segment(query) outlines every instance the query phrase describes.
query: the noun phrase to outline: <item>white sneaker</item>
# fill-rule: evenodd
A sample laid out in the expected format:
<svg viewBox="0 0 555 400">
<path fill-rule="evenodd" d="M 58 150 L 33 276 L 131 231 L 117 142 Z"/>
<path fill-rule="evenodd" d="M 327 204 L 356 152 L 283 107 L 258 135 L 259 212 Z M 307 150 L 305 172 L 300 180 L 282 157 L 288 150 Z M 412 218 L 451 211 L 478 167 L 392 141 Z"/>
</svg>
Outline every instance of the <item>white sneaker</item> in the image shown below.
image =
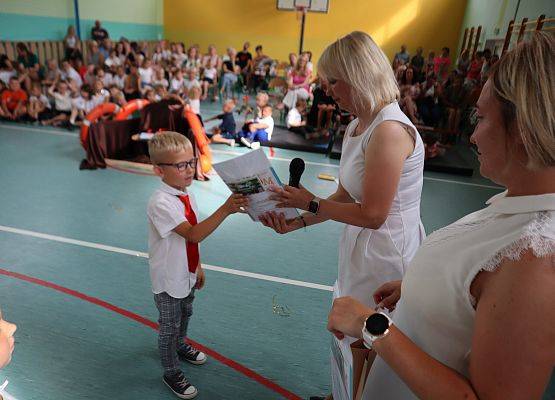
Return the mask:
<svg viewBox="0 0 555 400">
<path fill-rule="evenodd" d="M 261 145 L 260 146 L 260 142 L 252 142 L 250 147 L 252 148 L 250 149 L 259 149 Z"/>
<path fill-rule="evenodd" d="M 251 148 L 252 144 L 247 138 L 243 137 L 240 140 L 246 147 Z"/>
</svg>

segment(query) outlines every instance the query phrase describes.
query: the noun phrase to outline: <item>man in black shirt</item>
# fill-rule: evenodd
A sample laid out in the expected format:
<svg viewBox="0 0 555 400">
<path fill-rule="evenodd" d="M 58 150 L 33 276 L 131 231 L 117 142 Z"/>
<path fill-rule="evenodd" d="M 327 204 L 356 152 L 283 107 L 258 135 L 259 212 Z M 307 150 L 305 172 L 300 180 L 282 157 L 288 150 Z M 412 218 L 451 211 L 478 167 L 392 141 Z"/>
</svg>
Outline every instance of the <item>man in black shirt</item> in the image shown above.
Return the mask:
<svg viewBox="0 0 555 400">
<path fill-rule="evenodd" d="M 250 42 L 245 42 L 243 46 L 243 50 L 237 53 L 236 58 L 236 64 L 240 67 L 241 71 L 241 75 L 243 76 L 243 82 L 248 85 L 248 80 L 250 76 L 250 71 L 252 68 L 252 54 L 248 50 L 250 46 Z"/>
<path fill-rule="evenodd" d="M 422 55 L 423 50 L 422 47 L 418 47 L 416 51 L 416 55 L 413 56 L 410 62 L 411 67 L 412 66 L 414 73 L 414 77 L 417 82 L 420 82 L 424 80 L 423 74 L 424 60 L 423 56 Z"/>
<path fill-rule="evenodd" d="M 99 20 L 95 20 L 95 26 L 93 27 L 91 31 L 91 38 L 99 43 L 102 43 L 104 39 L 109 38 L 109 34 L 108 33 L 105 29 L 101 27 L 101 24 Z"/>
<path fill-rule="evenodd" d="M 247 70 L 246 69 L 249 65 L 252 59 L 252 55 L 248 50 L 250 46 L 250 42 L 245 42 L 243 48 L 243 50 L 237 53 L 236 58 L 236 62 L 240 67 L 242 72 Z"/>
</svg>

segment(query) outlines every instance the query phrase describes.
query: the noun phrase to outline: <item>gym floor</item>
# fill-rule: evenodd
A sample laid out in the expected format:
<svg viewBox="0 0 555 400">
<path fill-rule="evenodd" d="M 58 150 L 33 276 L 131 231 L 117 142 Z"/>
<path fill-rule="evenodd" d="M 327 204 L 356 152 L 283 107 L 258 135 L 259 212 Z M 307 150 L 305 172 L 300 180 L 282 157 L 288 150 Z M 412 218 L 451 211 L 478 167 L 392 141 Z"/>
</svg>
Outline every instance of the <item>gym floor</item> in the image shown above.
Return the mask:
<svg viewBox="0 0 555 400">
<path fill-rule="evenodd" d="M 174 397 L 162 383 L 157 347 L 156 310 L 151 292 L 148 272 L 146 203 L 159 184 L 158 178 L 111 169 L 80 172 L 78 165 L 84 154 L 75 132 L 37 126 L 2 123 L 0 129 L 0 302 L 5 318 L 18 324 L 13 362 L 0 372 L 0 384 L 4 378 L 11 380 L 7 390 L 18 399 L 170 399 Z M 329 392 L 329 334 L 325 328 L 337 266 L 337 245 L 342 224 L 329 222 L 281 237 L 242 215 L 233 215 L 202 244 L 201 253 L 207 272 L 207 287 L 197 293 L 189 337 L 210 355 L 208 363 L 202 366 L 182 365 L 187 377 L 199 390 L 199 399 L 297 399 Z M 485 201 L 502 189 L 479 176 L 473 179 L 426 172 L 422 200 L 422 219 L 428 233 L 484 206 Z M 317 179 L 319 173 L 338 175 L 338 162 L 320 155 L 276 149 L 271 162 L 278 175 L 286 182 L 290 158 L 303 157 L 308 164 L 301 182 L 320 197 L 333 193 L 336 183 Z M 198 199 L 202 219 L 214 211 L 231 193 L 216 175 L 208 182 L 194 182 L 190 189 Z M 215 162 L 244 153 L 247 149 L 213 145 Z M 203 105 L 207 117 L 219 112 L 220 104 Z"/>
</svg>

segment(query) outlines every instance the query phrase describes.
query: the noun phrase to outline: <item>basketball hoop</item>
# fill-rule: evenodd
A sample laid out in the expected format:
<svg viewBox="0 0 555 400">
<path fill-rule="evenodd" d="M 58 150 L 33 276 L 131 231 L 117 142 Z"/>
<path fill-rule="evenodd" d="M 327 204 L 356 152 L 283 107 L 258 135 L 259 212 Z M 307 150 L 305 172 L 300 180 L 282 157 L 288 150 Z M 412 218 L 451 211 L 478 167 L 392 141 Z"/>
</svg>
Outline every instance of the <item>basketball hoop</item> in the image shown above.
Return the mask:
<svg viewBox="0 0 555 400">
<path fill-rule="evenodd" d="M 305 16 L 307 11 L 306 7 L 302 6 L 296 6 L 296 11 L 297 21 L 300 21 L 302 18 L 304 14 Z"/>
</svg>

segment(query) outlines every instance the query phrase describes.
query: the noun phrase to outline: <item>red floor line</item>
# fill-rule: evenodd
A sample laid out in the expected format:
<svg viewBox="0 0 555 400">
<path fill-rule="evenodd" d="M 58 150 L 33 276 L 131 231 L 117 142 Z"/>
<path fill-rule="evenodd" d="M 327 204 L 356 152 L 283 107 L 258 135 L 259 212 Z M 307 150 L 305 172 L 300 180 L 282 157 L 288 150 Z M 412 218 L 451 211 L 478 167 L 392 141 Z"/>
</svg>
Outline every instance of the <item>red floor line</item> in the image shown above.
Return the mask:
<svg viewBox="0 0 555 400">
<path fill-rule="evenodd" d="M 158 324 L 150 320 L 132 312 L 116 306 L 105 301 L 59 285 L 54 283 L 26 275 L 0 268 L 0 274 L 52 289 L 57 291 L 80 299 L 107 309 L 158 331 Z M 250 369 L 197 342 L 190 340 L 191 344 L 211 357 L 251 379 L 290 400 L 302 400 L 300 397 Z"/>
</svg>

